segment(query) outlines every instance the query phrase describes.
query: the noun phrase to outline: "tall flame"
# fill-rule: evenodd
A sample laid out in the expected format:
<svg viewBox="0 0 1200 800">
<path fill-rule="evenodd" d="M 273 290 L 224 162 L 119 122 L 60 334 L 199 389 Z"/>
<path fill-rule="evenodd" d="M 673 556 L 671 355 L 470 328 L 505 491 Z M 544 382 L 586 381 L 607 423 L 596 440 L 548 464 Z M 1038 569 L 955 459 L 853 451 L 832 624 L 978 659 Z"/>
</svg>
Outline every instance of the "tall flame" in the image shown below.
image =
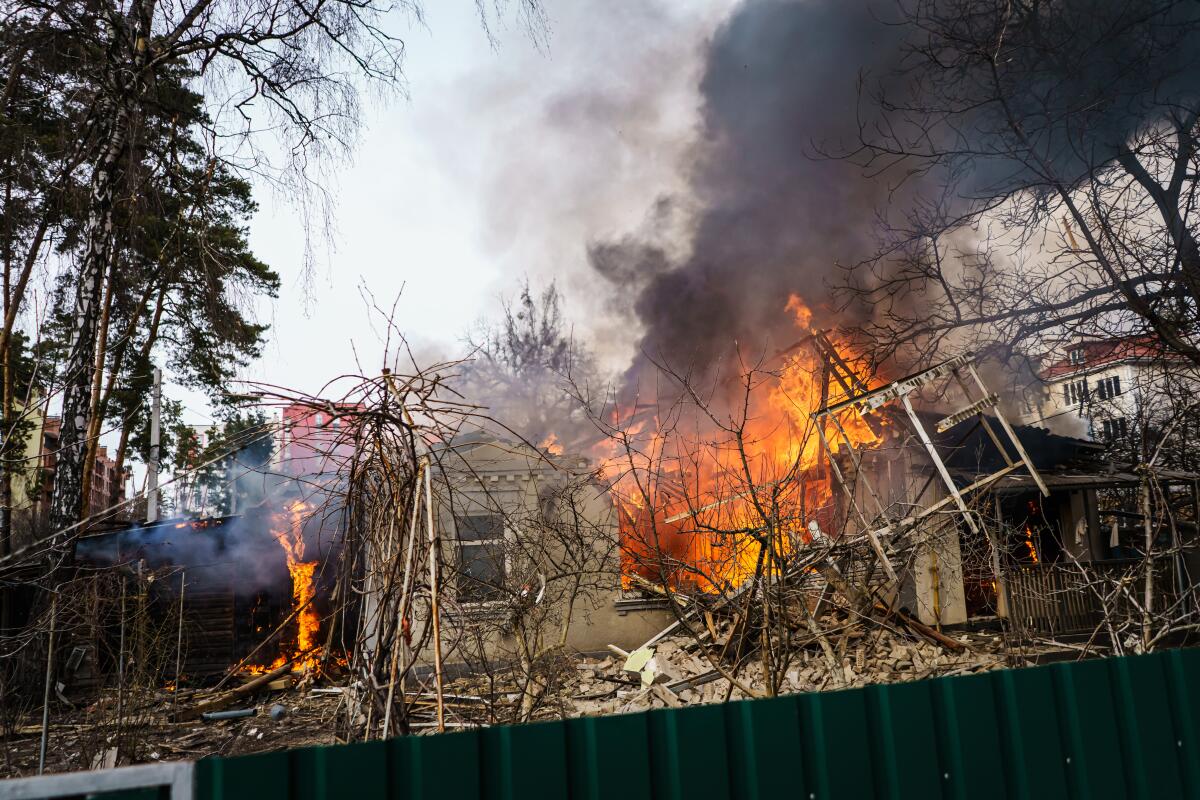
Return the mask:
<svg viewBox="0 0 1200 800">
<path fill-rule="evenodd" d="M 846 396 L 845 389 L 826 373 L 823 359 L 812 346 L 799 346 L 787 355 L 768 380 L 750 387 L 740 445 L 726 437 L 683 436 L 677 423 L 668 435 L 657 430 L 658 420 L 641 420 L 630 434 L 638 438 L 636 463 L 631 464 L 629 450 L 606 459 L 612 466 L 624 459 L 625 472 L 613 483 L 622 543 L 622 564 L 626 587 L 646 580 L 709 592 L 737 586 L 774 556 L 783 556 L 808 540 L 807 523 L 829 517 L 833 489 L 827 471 L 821 468 L 822 444 L 811 413 Z M 872 447 L 881 437 L 854 409 L 845 409 L 834 418 L 822 417 L 823 432 L 833 447 Z M 842 361 L 865 383 L 867 364 L 845 343 L 827 335 Z M 798 295 L 791 295 L 785 307 L 799 330 L 810 332 L 812 312 Z M 782 541 L 764 540 L 764 516 L 784 520 Z"/>
<path fill-rule="evenodd" d="M 296 501 L 287 505 L 283 511 L 272 515 L 271 535 L 283 548 L 292 584 L 293 608 L 298 610 L 297 617 L 298 627 L 294 650 L 290 653 L 293 673 L 315 671 L 319 663 L 319 651 L 316 646 L 320 627 L 320 619 L 314 604 L 316 590 L 314 578 L 317 560 L 305 561 L 304 523 L 306 519 L 307 503 Z M 289 655 L 281 655 L 269 666 L 259 665 L 251 668 L 250 672 L 263 672 L 279 668 L 288 661 Z"/>
</svg>

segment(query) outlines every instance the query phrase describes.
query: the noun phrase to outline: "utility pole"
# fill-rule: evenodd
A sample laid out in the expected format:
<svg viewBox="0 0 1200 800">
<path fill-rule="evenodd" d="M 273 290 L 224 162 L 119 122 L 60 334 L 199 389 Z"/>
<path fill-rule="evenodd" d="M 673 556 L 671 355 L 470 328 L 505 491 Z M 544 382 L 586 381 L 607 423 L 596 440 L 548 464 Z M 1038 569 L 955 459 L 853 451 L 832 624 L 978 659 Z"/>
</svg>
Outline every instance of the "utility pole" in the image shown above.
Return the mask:
<svg viewBox="0 0 1200 800">
<path fill-rule="evenodd" d="M 153 382 L 150 439 L 150 454 L 147 478 L 147 503 L 146 520 L 149 524 L 158 520 L 158 478 L 160 455 L 161 378 L 161 370 L 155 366 L 153 370 Z"/>
</svg>

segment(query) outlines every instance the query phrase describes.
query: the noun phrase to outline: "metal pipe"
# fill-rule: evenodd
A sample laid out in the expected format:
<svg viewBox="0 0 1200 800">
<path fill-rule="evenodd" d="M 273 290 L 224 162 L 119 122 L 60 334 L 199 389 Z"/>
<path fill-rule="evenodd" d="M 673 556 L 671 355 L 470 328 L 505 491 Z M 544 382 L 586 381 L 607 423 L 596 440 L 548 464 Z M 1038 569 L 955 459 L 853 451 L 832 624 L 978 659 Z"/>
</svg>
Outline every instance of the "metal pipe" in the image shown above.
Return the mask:
<svg viewBox="0 0 1200 800">
<path fill-rule="evenodd" d="M 147 524 L 158 520 L 158 474 L 160 466 L 160 427 L 161 405 L 161 386 L 162 374 L 160 369 L 156 367 L 152 371 L 153 380 L 150 441 L 150 455 L 147 473 L 147 488 L 146 492 L 147 504 L 146 518 Z"/>
<path fill-rule="evenodd" d="M 208 721 L 213 721 L 243 718 L 256 716 L 258 712 L 257 707 L 230 710 L 222 711 L 206 712 L 201 714 L 202 719 Z"/>
</svg>

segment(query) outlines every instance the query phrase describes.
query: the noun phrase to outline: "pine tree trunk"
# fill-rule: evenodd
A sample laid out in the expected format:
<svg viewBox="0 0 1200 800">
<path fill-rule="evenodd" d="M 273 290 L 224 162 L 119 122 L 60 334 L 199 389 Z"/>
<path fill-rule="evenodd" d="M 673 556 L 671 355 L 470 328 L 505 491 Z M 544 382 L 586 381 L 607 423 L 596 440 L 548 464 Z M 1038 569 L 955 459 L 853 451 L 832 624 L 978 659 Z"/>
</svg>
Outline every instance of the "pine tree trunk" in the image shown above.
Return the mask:
<svg viewBox="0 0 1200 800">
<path fill-rule="evenodd" d="M 12 354 L 11 339 L 3 352 L 2 399 L 3 441 L 0 445 L 0 453 L 4 454 L 0 461 L 0 535 L 5 543 L 6 550 L 12 548 L 12 506 L 13 464 L 21 464 L 21 453 L 10 452 L 13 447 L 12 438 L 17 416 L 14 412 L 14 395 Z"/>
<path fill-rule="evenodd" d="M 84 486 L 84 466 L 87 447 L 97 329 L 105 274 L 112 254 L 114 196 L 119 174 L 119 164 L 127 139 L 126 115 L 124 109 L 116 111 L 108 143 L 94 166 L 90 189 L 90 209 L 84 233 L 86 247 L 80 269 L 72 320 L 72 335 L 64 370 L 62 418 L 49 517 L 51 533 L 57 532 L 78 522 L 84 514 L 89 487 Z"/>
</svg>

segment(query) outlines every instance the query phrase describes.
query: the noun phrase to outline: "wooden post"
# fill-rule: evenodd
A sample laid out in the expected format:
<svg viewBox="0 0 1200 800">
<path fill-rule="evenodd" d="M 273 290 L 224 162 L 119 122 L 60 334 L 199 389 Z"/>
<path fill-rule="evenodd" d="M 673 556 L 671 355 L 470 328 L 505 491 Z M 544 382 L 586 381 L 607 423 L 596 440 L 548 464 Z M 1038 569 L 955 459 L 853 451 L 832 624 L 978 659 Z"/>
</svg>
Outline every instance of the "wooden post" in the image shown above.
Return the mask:
<svg viewBox="0 0 1200 800">
<path fill-rule="evenodd" d="M 423 465 L 425 487 L 426 517 L 430 546 L 429 563 L 431 599 L 431 610 L 433 629 L 435 673 L 436 680 L 438 731 L 444 733 L 444 692 L 440 635 L 438 563 L 438 538 L 434 529 L 432 510 L 433 500 L 431 491 L 430 468 L 427 456 Z"/>
<path fill-rule="evenodd" d="M 1014 462 L 1007 450 L 987 419 L 986 414 L 980 411 L 978 418 L 982 426 L 1003 458 L 1006 464 L 1012 466 Z M 973 402 L 969 386 L 956 368 L 952 373 L 953 377 L 963 392 L 968 405 Z M 986 389 L 984 393 L 986 397 Z"/>
<path fill-rule="evenodd" d="M 853 491 L 845 479 L 836 461 L 834 452 L 829 443 L 819 419 L 817 419 L 817 428 L 820 439 L 827 453 L 830 466 L 836 480 L 842 488 L 853 511 L 858 516 L 870 544 L 880 562 L 891 581 L 897 581 L 898 577 L 887 556 L 877 535 L 856 502 Z M 847 441 L 848 446 L 853 446 Z"/>
<path fill-rule="evenodd" d="M 389 673 L 389 687 L 381 738 L 390 734 L 390 725 L 396 679 L 399 668 L 399 659 L 405 645 L 403 640 L 404 626 L 408 612 L 407 606 L 412 574 L 413 557 L 415 548 L 416 528 L 420 508 L 423 472 L 423 464 L 417 478 L 412 510 L 401 590 L 401 596 L 397 615 L 396 632 Z"/>
<path fill-rule="evenodd" d="M 1150 646 L 1151 636 L 1153 592 L 1153 569 L 1154 565 L 1153 550 L 1153 525 L 1151 517 L 1150 481 L 1151 476 L 1148 470 L 1143 473 L 1141 491 L 1141 502 L 1145 539 L 1145 551 L 1143 561 L 1145 571 L 1142 622 L 1142 651 L 1146 652 Z"/>
<path fill-rule="evenodd" d="M 49 713 L 49 704 L 53 673 L 54 645 L 57 608 L 57 589 L 51 598 L 50 619 L 44 689 L 42 722 L 39 754 L 38 775 L 43 774 L 45 765 L 48 739 Z"/>
<path fill-rule="evenodd" d="M 1012 443 L 1022 461 L 1039 488 L 1044 497 L 1049 497 L 1050 493 L 1039 473 L 1013 430 L 1000 410 L 998 406 L 994 409 L 997 420 L 1002 427 Z M 968 363 L 967 367 L 976 384 L 984 394 L 987 394 L 987 388 L 972 363 Z"/>
<path fill-rule="evenodd" d="M 174 686 L 172 700 L 172 712 L 174 713 L 177 709 L 177 702 L 179 691 L 179 685 L 181 669 L 181 659 L 182 637 L 184 614 L 184 602 L 186 579 L 186 571 L 182 569 L 180 576 L 179 617 L 177 635 L 177 649 L 175 665 Z"/>
<path fill-rule="evenodd" d="M 118 759 L 120 754 L 123 716 L 124 696 L 124 677 L 125 655 L 126 625 L 126 579 L 123 573 L 120 577 L 121 585 L 120 616 L 117 677 L 118 681 L 117 716 L 117 730 L 114 744 Z"/>
<path fill-rule="evenodd" d="M 978 535 L 979 530 L 958 489 L 913 408 L 907 394 L 901 396 L 902 403 L 930 457 L 954 500 L 972 533 Z"/>
</svg>

